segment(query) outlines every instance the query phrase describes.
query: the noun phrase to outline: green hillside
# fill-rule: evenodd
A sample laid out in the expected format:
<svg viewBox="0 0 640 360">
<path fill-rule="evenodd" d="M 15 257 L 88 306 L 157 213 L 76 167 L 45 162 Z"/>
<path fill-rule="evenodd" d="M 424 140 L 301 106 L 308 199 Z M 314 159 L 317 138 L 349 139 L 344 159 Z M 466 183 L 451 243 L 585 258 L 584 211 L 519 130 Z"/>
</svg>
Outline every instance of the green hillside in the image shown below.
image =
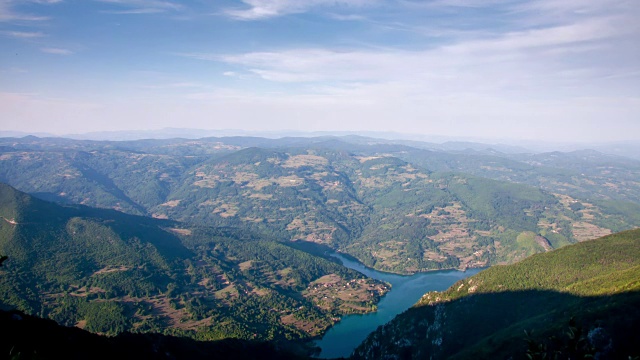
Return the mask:
<svg viewBox="0 0 640 360">
<path fill-rule="evenodd" d="M 0 254 L 7 255 L 0 277 L 0 306 L 55 320 L 63 325 L 80 327 L 93 332 L 112 335 L 123 332 L 155 332 L 185 336 L 201 340 L 236 338 L 256 340 L 307 340 L 322 333 L 342 314 L 371 312 L 380 297 L 388 290 L 386 285 L 370 279 L 333 261 L 298 250 L 290 246 L 235 229 L 185 225 L 177 222 L 129 215 L 112 210 L 96 209 L 83 206 L 61 206 L 31 197 L 4 184 L 0 185 Z M 316 291 L 317 283 L 328 281 L 337 286 L 331 290 Z"/>
<path fill-rule="evenodd" d="M 350 254 L 374 269 L 403 273 L 410 273 L 435 269 L 479 267 L 514 262 L 536 253 L 632 228 L 640 224 L 640 204 L 634 202 L 640 168 L 637 161 L 590 154 L 559 153 L 531 156 L 484 155 L 429 151 L 368 138 L 294 138 L 272 139 L 231 137 L 193 140 L 149 140 L 117 142 L 58 139 L 0 139 L 0 180 L 42 199 L 112 209 L 127 213 L 183 222 L 195 226 L 231 227 L 279 241 L 301 240 L 323 245 Z"/>
<path fill-rule="evenodd" d="M 535 255 L 513 265 L 495 266 L 455 284 L 446 291 L 428 293 L 413 307 L 376 331 L 355 351 L 354 358 L 369 359 L 394 356 L 409 359 L 431 358 L 436 359 L 505 358 L 524 359 L 529 355 L 536 359 L 553 358 L 555 352 L 562 354 L 559 358 L 582 358 L 589 355 L 596 355 L 608 359 L 620 359 L 640 355 L 638 340 L 640 317 L 640 228 L 565 247 L 548 253 Z"/>
<path fill-rule="evenodd" d="M 445 268 L 485 267 L 522 261 L 510 267 L 495 266 L 444 293 L 427 295 L 416 308 L 391 324 L 359 353 L 362 357 L 399 356 L 470 357 L 474 353 L 517 358 L 526 353 L 524 330 L 531 331 L 530 346 L 540 352 L 562 348 L 561 340 L 548 340 L 552 334 L 562 334 L 571 326 L 572 332 L 595 333 L 624 343 L 615 349 L 629 349 L 623 334 L 635 329 L 638 287 L 637 236 L 632 231 L 596 241 L 584 241 L 640 226 L 640 162 L 590 151 L 540 154 L 504 154 L 491 150 L 431 150 L 430 144 L 400 144 L 368 138 L 336 137 L 267 139 L 246 137 L 125 141 L 84 141 L 30 138 L 0 140 L 0 180 L 30 195 L 0 183 L 0 254 L 9 256 L 0 272 L 0 305 L 102 334 L 158 332 L 204 340 L 235 338 L 283 342 L 306 341 L 320 335 L 343 314 L 370 312 L 388 288 L 338 264 L 324 252 L 337 249 L 376 269 L 402 274 Z M 633 351 L 615 355 L 638 355 Z"/>
<path fill-rule="evenodd" d="M 472 151 L 462 152 L 448 152 L 413 149 L 394 154 L 394 155 L 435 172 L 452 171 L 462 172 L 486 178 L 526 184 L 552 192 L 595 201 L 612 200 L 640 203 L 640 185 L 636 180 L 640 173 L 640 162 L 627 158 L 609 155 L 590 150 L 567 152 L 555 152 L 539 154 L 507 154 L 491 151 L 490 154 Z"/>
</svg>

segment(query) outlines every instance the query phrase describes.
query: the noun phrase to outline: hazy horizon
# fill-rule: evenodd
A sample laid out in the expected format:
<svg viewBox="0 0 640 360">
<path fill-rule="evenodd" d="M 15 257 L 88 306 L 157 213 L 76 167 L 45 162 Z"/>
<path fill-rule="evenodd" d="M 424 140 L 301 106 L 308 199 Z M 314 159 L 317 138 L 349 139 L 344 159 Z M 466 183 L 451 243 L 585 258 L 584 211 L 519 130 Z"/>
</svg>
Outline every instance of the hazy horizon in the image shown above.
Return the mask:
<svg viewBox="0 0 640 360">
<path fill-rule="evenodd" d="M 309 0 L 174 1 L 170 0 L 0 0 L 0 44 L 5 51 L 0 60 L 0 115 L 2 130 L 62 135 L 109 131 L 153 131 L 165 128 L 234 129 L 250 132 L 390 132 L 420 136 L 558 143 L 602 143 L 640 140 L 640 24 L 640 3 L 623 0 L 486 0 Z"/>
<path fill-rule="evenodd" d="M 490 150 L 505 153 L 540 153 L 556 151 L 567 152 L 583 150 L 595 150 L 606 154 L 622 156 L 640 161 L 640 145 L 634 141 L 600 142 L 552 142 L 491 138 L 438 136 L 434 135 L 409 134 L 394 132 L 340 131 L 327 131 L 309 132 L 289 130 L 277 131 L 249 131 L 238 129 L 222 129 L 212 130 L 189 128 L 163 128 L 161 129 L 126 131 L 103 131 L 74 134 L 57 134 L 30 132 L 0 131 L 0 138 L 22 138 L 28 136 L 62 138 L 76 140 L 105 141 L 131 141 L 155 139 L 201 139 L 215 137 L 221 138 L 242 136 L 276 139 L 302 137 L 335 137 L 339 139 L 343 137 L 356 136 L 391 143 L 404 144 L 410 146 L 425 147 L 433 150 L 448 151 L 460 151 L 472 149 L 479 150 Z"/>
</svg>

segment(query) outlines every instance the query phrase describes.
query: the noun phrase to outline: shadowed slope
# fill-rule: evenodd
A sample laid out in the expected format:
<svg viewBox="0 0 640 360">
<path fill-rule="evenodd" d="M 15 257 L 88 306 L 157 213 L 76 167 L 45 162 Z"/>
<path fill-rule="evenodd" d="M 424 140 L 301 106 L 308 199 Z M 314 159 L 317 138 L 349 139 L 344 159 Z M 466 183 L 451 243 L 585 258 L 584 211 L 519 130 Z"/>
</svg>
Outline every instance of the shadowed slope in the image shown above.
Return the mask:
<svg viewBox="0 0 640 360">
<path fill-rule="evenodd" d="M 633 230 L 570 246 L 548 253 L 533 256 L 519 263 L 507 266 L 496 266 L 455 284 L 445 292 L 429 292 L 413 307 L 376 331 L 355 352 L 355 358 L 364 359 L 395 357 L 410 359 L 427 358 L 439 359 L 458 358 L 525 358 L 526 349 L 525 331 L 530 332 L 533 343 L 551 352 L 553 348 L 564 354 L 569 348 L 562 340 L 572 318 L 583 335 L 583 350 L 604 358 L 623 358 L 640 354 L 638 335 L 640 320 L 640 230 Z"/>
<path fill-rule="evenodd" d="M 216 341 L 195 341 L 191 339 L 155 334 L 134 334 L 126 333 L 113 337 L 100 336 L 80 329 L 63 327 L 50 320 L 45 320 L 19 313 L 0 311 L 0 326 L 5 334 L 0 345 L 0 358 L 39 359 L 128 359 L 296 359 L 304 358 L 280 349 L 269 343 L 231 339 Z"/>
</svg>

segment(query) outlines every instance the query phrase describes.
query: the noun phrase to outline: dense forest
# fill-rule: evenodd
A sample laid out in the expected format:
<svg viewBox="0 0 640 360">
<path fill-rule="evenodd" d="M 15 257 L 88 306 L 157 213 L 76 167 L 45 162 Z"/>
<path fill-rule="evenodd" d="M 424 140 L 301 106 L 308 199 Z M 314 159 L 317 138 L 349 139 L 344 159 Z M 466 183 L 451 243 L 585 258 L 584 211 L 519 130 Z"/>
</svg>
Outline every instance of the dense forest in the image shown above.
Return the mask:
<svg viewBox="0 0 640 360">
<path fill-rule="evenodd" d="M 255 340 L 304 340 L 319 335 L 342 314 L 373 311 L 380 296 L 387 290 L 386 286 L 340 265 L 330 256 L 321 257 L 297 249 L 293 246 L 228 229 L 188 226 L 173 221 L 134 216 L 111 210 L 98 209 L 75 205 L 62 206 L 37 199 L 0 183 L 0 237 L 0 253 L 7 255 L 0 281 L 0 297 L 4 308 L 15 308 L 30 314 L 52 319 L 63 325 L 80 327 L 95 333 L 113 335 L 124 332 L 154 332 L 190 337 L 201 340 L 212 340 L 232 337 Z M 346 294 L 354 291 L 352 287 L 332 294 L 338 299 L 321 307 L 314 305 L 326 294 L 310 291 L 316 285 L 315 281 L 329 275 L 336 279 L 337 287 L 355 281 L 358 288 L 367 289 L 368 298 L 364 299 Z"/>
</svg>

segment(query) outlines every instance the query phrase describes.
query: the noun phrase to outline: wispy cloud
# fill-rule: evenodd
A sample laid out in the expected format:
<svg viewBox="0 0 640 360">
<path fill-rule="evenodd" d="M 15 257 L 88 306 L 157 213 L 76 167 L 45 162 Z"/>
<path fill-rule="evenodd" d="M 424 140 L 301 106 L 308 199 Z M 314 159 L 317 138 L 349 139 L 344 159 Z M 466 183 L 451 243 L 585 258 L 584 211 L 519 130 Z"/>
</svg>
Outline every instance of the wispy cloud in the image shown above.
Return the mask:
<svg viewBox="0 0 640 360">
<path fill-rule="evenodd" d="M 22 39 L 28 39 L 41 38 L 46 36 L 46 34 L 39 32 L 16 31 L 15 31 L 5 31 L 0 33 L 4 35 L 10 37 Z"/>
<path fill-rule="evenodd" d="M 398 3 L 403 6 L 414 8 L 440 8 L 444 7 L 457 8 L 455 7 L 464 8 L 480 8 L 501 5 L 513 4 L 515 0 L 434 0 L 430 1 L 416 0 L 398 0 Z"/>
<path fill-rule="evenodd" d="M 459 53 L 485 51 L 513 51 L 540 48 L 559 47 L 564 47 L 613 37 L 627 31 L 615 26 L 616 18 L 595 18 L 570 24 L 522 31 L 508 32 L 502 34 L 496 38 L 485 40 L 481 40 L 456 44 L 446 48 L 453 53 Z"/>
<path fill-rule="evenodd" d="M 629 94 L 631 79 L 624 79 L 623 74 L 638 73 L 640 65 L 633 61 L 640 49 L 625 49 L 624 44 L 640 34 L 640 26 L 633 25 L 635 13 L 614 6 L 605 12 L 592 10 L 605 5 L 612 0 L 593 0 L 600 5 L 590 5 L 587 10 L 583 1 L 570 0 L 554 7 L 554 1 L 540 0 L 528 3 L 526 9 L 520 2 L 502 1 L 513 20 L 528 19 L 528 26 L 493 29 L 467 36 L 464 30 L 452 28 L 448 31 L 456 35 L 447 37 L 447 32 L 437 44 L 429 44 L 421 49 L 333 49 L 329 47 L 297 48 L 282 50 L 227 54 L 189 53 L 182 56 L 228 64 L 233 74 L 249 76 L 273 83 L 291 84 L 292 91 L 308 95 L 349 94 L 382 94 L 384 87 L 392 89 L 405 98 L 419 99 L 425 96 L 438 96 L 443 93 L 463 98 L 471 94 L 482 94 L 486 96 L 506 96 L 527 94 L 536 97 L 571 96 L 586 96 L 600 92 L 599 86 L 609 79 L 617 79 L 618 84 L 606 84 Z M 468 0 L 442 0 L 430 6 L 482 6 L 481 2 Z M 538 16 L 544 17 L 545 13 L 564 14 L 551 24 L 537 21 Z M 609 57 L 615 53 L 626 56 Z"/>
<path fill-rule="evenodd" d="M 28 0 L 29 2 L 41 4 L 47 4 L 47 5 L 60 3 L 64 1 L 62 0 Z"/>
<path fill-rule="evenodd" d="M 128 8 L 127 10 L 110 10 L 104 11 L 105 13 L 122 14 L 146 14 L 161 13 L 171 11 L 178 11 L 184 8 L 182 5 L 174 2 L 161 0 L 95 0 L 100 2 Z"/>
<path fill-rule="evenodd" d="M 83 12 L 83 1 L 33 0 L 0 0 L 0 42 L 18 55 L 4 60 L 0 90 L 0 107 L 3 116 L 22 126 L 57 128 L 78 125 L 93 127 L 170 126 L 226 126 L 231 118 L 238 127 L 256 128 L 339 129 L 401 130 L 415 132 L 499 134 L 518 137 L 561 138 L 623 136 L 636 138 L 640 132 L 639 112 L 640 50 L 640 7 L 637 0 L 242 0 L 238 1 L 120 0 L 89 0 L 95 11 Z M 71 56 L 86 41 L 108 44 L 118 42 L 117 54 L 97 46 L 79 56 Z M 105 32 L 104 16 L 96 12 L 116 14 L 111 19 L 121 31 Z M 58 67 L 54 56 L 69 55 L 74 67 Z M 121 14 L 151 14 L 136 21 L 121 21 Z M 28 63 L 30 74 L 8 72 L 13 67 Z M 44 27 L 44 15 L 61 21 Z M 175 54 L 201 62 L 178 58 L 168 59 L 159 56 Z M 173 36 L 166 37 L 167 18 L 171 21 Z M 40 55 L 23 52 L 25 42 Z M 69 12 L 51 11 L 60 2 Z M 95 74 L 95 59 L 106 59 Z M 69 97 L 68 101 L 50 98 L 62 93 Z M 85 108 L 81 98 L 100 106 Z M 210 19 L 211 11 L 227 19 Z M 52 74 L 45 79 L 36 76 L 44 71 Z M 187 16 L 194 21 L 172 21 Z M 142 24 L 148 32 L 134 31 Z M 30 62 L 20 61 L 31 54 Z"/>
<path fill-rule="evenodd" d="M 154 89 L 152 90 L 161 89 L 185 89 L 204 88 L 208 87 L 199 83 L 184 81 L 186 82 L 180 82 L 160 84 L 148 85 L 140 85 L 139 87 L 146 89 Z"/>
<path fill-rule="evenodd" d="M 328 14 L 328 15 L 331 19 L 343 21 L 359 21 L 368 20 L 365 16 L 357 14 L 345 14 L 347 15 L 339 14 Z"/>
<path fill-rule="evenodd" d="M 197 59 L 223 62 L 242 67 L 248 72 L 254 73 L 266 80 L 284 82 L 341 81 L 370 81 L 395 80 L 427 73 L 459 71 L 461 66 L 473 66 L 482 68 L 520 60 L 524 64 L 528 63 L 527 59 L 536 56 L 536 62 L 544 60 L 551 62 L 554 56 L 570 49 L 586 51 L 594 50 L 598 47 L 584 47 L 585 44 L 615 36 L 618 30 L 611 26 L 611 22 L 604 20 L 595 20 L 582 23 L 536 30 L 505 33 L 489 39 L 462 41 L 432 49 L 419 51 L 394 50 L 372 51 L 355 50 L 349 51 L 339 51 L 319 48 L 297 49 L 274 52 L 254 52 L 241 54 L 223 55 L 194 53 L 181 55 Z"/>
<path fill-rule="evenodd" d="M 49 17 L 41 16 L 30 14 L 23 13 L 15 9 L 21 2 L 13 0 L 0 0 L 0 22 L 33 22 L 44 21 L 49 19 Z M 59 1 L 54 1 L 54 3 Z"/>
<path fill-rule="evenodd" d="M 56 55 L 69 55 L 73 54 L 73 51 L 67 49 L 59 48 L 54 48 L 48 47 L 46 48 L 41 48 L 41 51 L 45 53 Z"/>
<path fill-rule="evenodd" d="M 512 4 L 514 8 L 524 11 L 531 11 L 542 12 L 547 15 L 553 14 L 582 15 L 589 15 L 613 12 L 624 10 L 630 10 L 634 8 L 638 10 L 637 2 L 630 0 L 591 0 L 587 1 L 581 0 L 565 0 L 561 1 L 551 0 L 534 0 L 525 2 L 517 2 Z"/>
<path fill-rule="evenodd" d="M 240 9 L 226 9 L 225 14 L 233 18 L 241 20 L 256 20 L 281 16 L 290 14 L 303 13 L 308 11 L 313 8 L 320 7 L 333 7 L 337 6 L 348 7 L 358 7 L 369 6 L 378 2 L 374 0 L 307 0 L 303 1 L 297 0 L 241 0 L 249 7 Z"/>
<path fill-rule="evenodd" d="M 102 11 L 102 13 L 111 14 L 124 14 L 122 15 L 131 14 L 153 14 L 166 12 L 167 11 L 163 9 L 151 8 L 139 8 L 141 9 L 119 10 L 108 10 Z"/>
</svg>

